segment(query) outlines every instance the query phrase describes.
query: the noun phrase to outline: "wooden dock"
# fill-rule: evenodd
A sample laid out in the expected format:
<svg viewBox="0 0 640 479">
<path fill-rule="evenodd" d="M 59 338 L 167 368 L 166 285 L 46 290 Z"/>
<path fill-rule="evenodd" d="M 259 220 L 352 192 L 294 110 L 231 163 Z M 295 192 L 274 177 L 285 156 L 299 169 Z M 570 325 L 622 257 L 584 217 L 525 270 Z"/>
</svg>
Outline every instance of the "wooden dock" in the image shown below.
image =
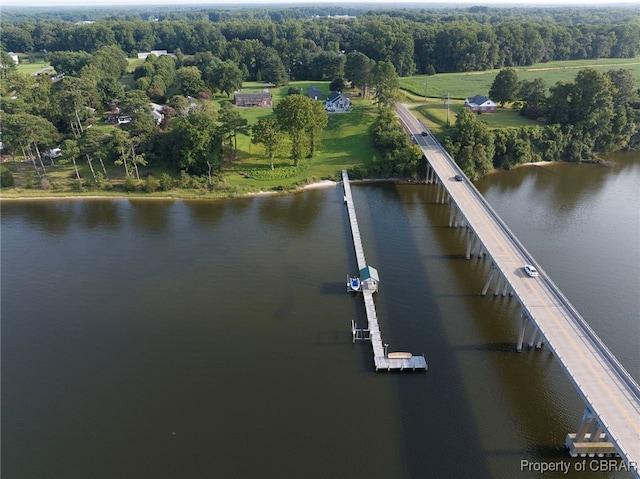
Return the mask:
<svg viewBox="0 0 640 479">
<path fill-rule="evenodd" d="M 377 291 L 377 287 L 365 287 L 367 281 L 364 281 L 362 291 L 366 312 L 368 325 L 367 329 L 358 330 L 352 321 L 352 331 L 354 340 L 371 340 L 376 371 L 381 370 L 427 370 L 427 364 L 423 355 L 415 356 L 410 353 L 387 353 L 381 335 L 373 297 L 373 293 Z M 365 257 L 359 229 L 347 171 L 343 169 L 342 173 L 345 203 L 347 207 L 357 262 L 359 271 L 368 267 Z"/>
</svg>

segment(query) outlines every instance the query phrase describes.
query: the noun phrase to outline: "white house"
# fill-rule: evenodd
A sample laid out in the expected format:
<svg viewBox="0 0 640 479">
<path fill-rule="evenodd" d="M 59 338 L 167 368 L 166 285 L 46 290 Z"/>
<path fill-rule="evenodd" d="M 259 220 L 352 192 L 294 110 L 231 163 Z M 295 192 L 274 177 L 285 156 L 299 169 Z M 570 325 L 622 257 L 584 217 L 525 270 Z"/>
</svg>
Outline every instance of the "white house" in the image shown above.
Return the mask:
<svg viewBox="0 0 640 479">
<path fill-rule="evenodd" d="M 339 92 L 334 91 L 327 97 L 325 105 L 325 110 L 328 112 L 347 112 L 351 110 L 350 100 L 346 96 Z"/>
<path fill-rule="evenodd" d="M 152 110 L 152 115 L 156 123 L 156 124 L 160 124 L 164 118 L 164 112 L 163 114 L 164 106 L 159 104 L 151 102 Z"/>
<path fill-rule="evenodd" d="M 13 62 L 17 65 L 19 64 L 19 58 L 18 54 L 17 54 L 13 52 L 8 52 L 8 55 L 12 58 Z"/>
<path fill-rule="evenodd" d="M 471 98 L 466 98 L 465 101 L 464 106 L 468 108 L 472 111 L 478 113 L 495 113 L 497 109 L 496 104 L 488 98 L 478 94 Z"/>
<path fill-rule="evenodd" d="M 144 52 L 138 53 L 138 59 L 145 59 L 151 54 L 152 54 L 158 57 L 164 55 L 170 55 L 175 57 L 175 55 L 173 54 L 169 54 L 167 50 L 153 50 L 149 52 Z"/>
</svg>

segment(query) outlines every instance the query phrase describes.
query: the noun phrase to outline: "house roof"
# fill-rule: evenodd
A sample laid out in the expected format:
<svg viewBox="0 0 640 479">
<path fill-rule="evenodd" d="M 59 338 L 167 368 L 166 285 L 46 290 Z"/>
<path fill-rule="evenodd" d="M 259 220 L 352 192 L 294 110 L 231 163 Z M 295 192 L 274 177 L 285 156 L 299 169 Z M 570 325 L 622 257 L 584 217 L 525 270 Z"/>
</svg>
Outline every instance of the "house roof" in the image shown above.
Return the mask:
<svg viewBox="0 0 640 479">
<path fill-rule="evenodd" d="M 349 100 L 346 96 L 339 92 L 335 91 L 334 90 L 327 98 L 327 102 L 334 102 L 338 100 L 349 101 Z"/>
<path fill-rule="evenodd" d="M 478 94 L 471 98 L 467 98 L 466 101 L 468 104 L 477 105 L 481 105 L 487 102 L 491 102 L 492 103 L 490 99 L 486 97 L 479 94 Z"/>
<path fill-rule="evenodd" d="M 361 281 L 365 281 L 368 279 L 372 279 L 376 281 L 380 281 L 378 271 L 374 267 L 370 266 L 367 265 L 367 266 L 359 271 Z"/>
<path fill-rule="evenodd" d="M 319 89 L 315 87 L 309 87 L 307 90 L 306 96 L 315 100 L 320 100 L 324 99 L 324 95 L 322 91 Z"/>
<path fill-rule="evenodd" d="M 271 98 L 271 93 L 267 92 L 251 92 L 245 93 L 239 92 L 235 92 L 234 94 L 235 98 L 248 99 L 256 99 Z"/>
</svg>

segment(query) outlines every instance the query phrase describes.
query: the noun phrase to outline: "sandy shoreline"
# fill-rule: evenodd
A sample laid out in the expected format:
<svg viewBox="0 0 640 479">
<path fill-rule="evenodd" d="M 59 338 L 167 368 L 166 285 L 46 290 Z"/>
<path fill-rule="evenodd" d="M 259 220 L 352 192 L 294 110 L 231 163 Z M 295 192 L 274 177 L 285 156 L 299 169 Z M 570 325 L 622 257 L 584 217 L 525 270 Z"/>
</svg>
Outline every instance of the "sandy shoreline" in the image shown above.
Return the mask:
<svg viewBox="0 0 640 479">
<path fill-rule="evenodd" d="M 206 200 L 213 201 L 224 200 L 232 198 L 253 197 L 279 195 L 295 193 L 311 189 L 316 189 L 334 187 L 342 183 L 341 181 L 326 180 L 322 180 L 287 191 L 264 191 L 250 192 L 233 197 L 222 197 L 218 198 L 204 197 L 200 198 L 196 197 L 166 196 L 106 195 L 55 195 L 6 197 L 0 196 L 0 202 L 7 201 L 40 201 L 45 200 L 49 201 L 62 200 L 97 200 L 114 199 L 147 200 L 194 201 L 199 201 Z M 350 180 L 351 183 L 394 183 L 417 184 L 421 181 L 404 178 L 385 178 L 383 179 L 364 179 Z"/>
<path fill-rule="evenodd" d="M 219 198 L 201 197 L 203 198 L 174 196 L 169 195 L 165 196 L 110 195 L 62 195 L 23 196 L 9 197 L 0 196 L 0 202 L 7 201 L 53 200 L 94 200 L 117 199 L 150 200 L 170 200 L 174 201 L 179 200 L 187 201 L 214 200 L 225 200 L 233 197 L 223 197 Z M 292 193 L 309 189 L 323 188 L 335 186 L 340 182 L 329 180 L 324 180 L 309 184 L 290 191 L 262 191 L 245 193 L 237 197 L 265 196 Z"/>
</svg>

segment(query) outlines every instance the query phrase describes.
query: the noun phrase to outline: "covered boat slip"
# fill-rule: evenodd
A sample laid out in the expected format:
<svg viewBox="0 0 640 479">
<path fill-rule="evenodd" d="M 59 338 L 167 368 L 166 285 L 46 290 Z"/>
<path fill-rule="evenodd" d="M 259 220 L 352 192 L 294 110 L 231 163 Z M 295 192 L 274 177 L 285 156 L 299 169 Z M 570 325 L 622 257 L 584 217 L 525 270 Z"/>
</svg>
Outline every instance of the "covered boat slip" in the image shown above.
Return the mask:
<svg viewBox="0 0 640 479">
<path fill-rule="evenodd" d="M 358 329 L 355 323 L 352 319 L 352 332 L 353 342 L 360 341 L 370 341 L 372 345 L 375 370 L 427 370 L 427 364 L 423 355 L 414 356 L 410 353 L 404 352 L 387 353 L 387 345 L 382 342 L 373 295 L 378 289 L 379 275 L 377 270 L 366 263 L 350 187 L 349 178 L 345 169 L 342 173 L 345 196 L 345 202 L 347 206 L 356 256 L 359 270 L 359 278 L 347 276 L 347 291 L 362 292 L 367 318 L 367 329 Z M 353 289 L 355 279 L 359 280 L 359 290 Z"/>
</svg>

